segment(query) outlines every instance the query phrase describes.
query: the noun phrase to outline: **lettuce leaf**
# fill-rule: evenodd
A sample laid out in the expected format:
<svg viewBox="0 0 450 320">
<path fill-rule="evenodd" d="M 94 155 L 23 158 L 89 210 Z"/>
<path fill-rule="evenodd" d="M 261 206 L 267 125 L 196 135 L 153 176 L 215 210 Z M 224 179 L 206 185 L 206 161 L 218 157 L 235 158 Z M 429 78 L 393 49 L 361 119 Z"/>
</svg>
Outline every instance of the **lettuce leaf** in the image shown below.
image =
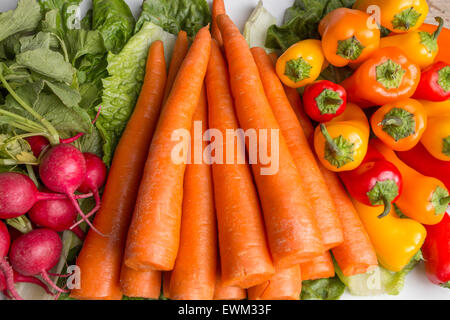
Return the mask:
<svg viewBox="0 0 450 320">
<path fill-rule="evenodd" d="M 285 13 L 284 22 L 283 26 L 272 25 L 267 31 L 267 36 L 265 44 L 266 47 L 276 49 L 281 49 L 284 51 L 296 42 L 306 39 L 319 39 L 318 26 L 319 22 L 325 15 L 334 10 L 341 7 L 351 7 L 356 0 L 296 0 L 293 6 L 287 9 Z"/>
<path fill-rule="evenodd" d="M 116 54 L 120 52 L 133 33 L 135 25 L 135 21 L 130 9 L 124 0 L 93 0 L 93 29 L 98 30 L 102 35 L 106 49 Z"/>
<path fill-rule="evenodd" d="M 208 4 L 205 0 L 167 0 L 163 1 L 157 0 L 145 0 L 143 4 L 141 15 L 136 24 L 135 32 L 140 30 L 144 23 L 149 21 L 161 27 L 166 31 L 173 34 L 177 34 L 181 30 L 185 30 L 190 37 L 194 37 L 198 30 L 210 22 L 210 12 Z"/>
<path fill-rule="evenodd" d="M 243 34 L 248 43 L 250 47 L 263 47 L 269 54 L 272 50 L 264 47 L 267 34 L 267 29 L 272 25 L 276 23 L 276 19 L 268 10 L 264 8 L 262 1 L 260 0 L 258 4 L 250 16 L 248 20 L 245 24 Z"/>
<path fill-rule="evenodd" d="M 112 158 L 114 149 L 133 110 L 141 89 L 142 84 L 144 77 L 146 60 L 149 48 L 152 42 L 156 40 L 163 40 L 165 47 L 166 59 L 170 57 L 176 37 L 163 31 L 163 29 L 152 23 L 148 22 L 142 26 L 140 31 L 130 39 L 121 52 L 118 54 L 109 53 L 108 58 L 108 69 L 109 77 L 103 79 L 104 89 L 102 99 L 102 111 L 96 125 L 104 141 L 104 145 L 103 149 L 104 153 L 103 159 L 105 163 L 109 164 Z"/>
<path fill-rule="evenodd" d="M 332 278 L 312 280 L 307 280 L 302 282 L 301 300 L 337 300 L 341 297 L 345 290 L 345 286 L 341 280 L 337 277 Z"/>
<path fill-rule="evenodd" d="M 343 275 L 337 263 L 335 263 L 335 269 L 338 276 L 347 287 L 350 293 L 351 294 L 357 296 L 371 296 L 384 294 L 393 295 L 398 295 L 404 287 L 404 282 L 407 275 L 417 264 L 418 262 L 422 260 L 422 255 L 420 250 L 411 260 L 409 264 L 404 267 L 405 268 L 398 272 L 392 272 L 380 266 L 363 274 L 347 277 Z"/>
</svg>

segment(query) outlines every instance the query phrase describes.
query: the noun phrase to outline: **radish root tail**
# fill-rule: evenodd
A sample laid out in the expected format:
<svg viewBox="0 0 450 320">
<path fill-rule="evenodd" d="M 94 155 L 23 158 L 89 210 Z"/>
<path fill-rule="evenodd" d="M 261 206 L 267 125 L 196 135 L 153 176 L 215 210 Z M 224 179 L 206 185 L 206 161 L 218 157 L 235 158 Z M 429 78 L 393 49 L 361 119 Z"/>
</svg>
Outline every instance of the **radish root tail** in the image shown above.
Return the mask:
<svg viewBox="0 0 450 320">
<path fill-rule="evenodd" d="M 11 267 L 7 261 L 3 258 L 4 259 L 0 259 L 0 270 L 4 273 L 6 281 L 7 289 L 11 296 L 16 300 L 23 300 L 23 299 L 18 293 L 14 285 L 14 275 L 12 267 Z"/>
</svg>

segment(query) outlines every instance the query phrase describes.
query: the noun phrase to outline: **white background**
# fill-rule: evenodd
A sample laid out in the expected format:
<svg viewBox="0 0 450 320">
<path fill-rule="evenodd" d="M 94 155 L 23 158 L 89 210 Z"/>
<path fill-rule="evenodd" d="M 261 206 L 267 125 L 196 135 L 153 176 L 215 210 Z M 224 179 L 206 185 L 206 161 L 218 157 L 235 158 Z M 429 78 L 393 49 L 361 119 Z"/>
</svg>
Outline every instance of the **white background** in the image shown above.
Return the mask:
<svg viewBox="0 0 450 320">
<path fill-rule="evenodd" d="M 445 289 L 429 283 L 425 275 L 423 263 L 420 263 L 408 276 L 405 282 L 405 286 L 400 295 L 396 296 L 355 297 L 346 293 L 342 299 L 443 299 L 450 300 L 450 289 Z M 245 22 L 252 11 L 258 2 L 258 0 L 225 0 L 228 13 L 235 22 L 242 29 Z M 281 23 L 285 9 L 293 4 L 294 0 L 264 0 L 264 6 L 277 18 L 279 23 Z M 4 11 L 14 9 L 18 0 L 0 0 L 0 11 Z M 140 16 L 139 15 L 142 0 L 126 0 L 136 17 Z M 91 0 L 85 0 L 83 4 L 84 11 L 90 7 Z"/>
</svg>

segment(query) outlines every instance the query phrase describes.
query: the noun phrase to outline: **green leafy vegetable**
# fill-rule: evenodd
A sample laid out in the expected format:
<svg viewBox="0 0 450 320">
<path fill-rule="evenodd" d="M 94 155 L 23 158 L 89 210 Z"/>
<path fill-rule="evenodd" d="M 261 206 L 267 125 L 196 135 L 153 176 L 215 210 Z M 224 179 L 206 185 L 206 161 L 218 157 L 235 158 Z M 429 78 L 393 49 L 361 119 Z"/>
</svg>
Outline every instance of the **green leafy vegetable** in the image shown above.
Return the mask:
<svg viewBox="0 0 450 320">
<path fill-rule="evenodd" d="M 41 13 L 39 4 L 34 0 L 19 0 L 16 10 L 11 10 L 0 14 L 0 41 L 1 41 L 12 35 L 25 31 L 30 31 L 36 28 L 41 19 Z"/>
<path fill-rule="evenodd" d="M 337 276 L 333 278 L 313 280 L 307 280 L 302 282 L 301 300 L 337 300 L 341 297 L 345 290 L 345 286 Z"/>
<path fill-rule="evenodd" d="M 102 112 L 96 124 L 104 141 L 104 155 L 103 159 L 105 163 L 109 164 L 115 147 L 128 120 L 132 112 L 138 97 L 144 77 L 146 60 L 149 48 L 152 42 L 156 40 L 163 40 L 165 47 L 165 52 L 170 56 L 175 40 L 175 36 L 163 31 L 163 29 L 152 23 L 144 23 L 140 31 L 130 39 L 121 52 L 117 55 L 110 53 L 108 56 L 108 67 L 109 77 L 103 80 L 104 88 L 102 99 Z"/>
<path fill-rule="evenodd" d="M 163 1 L 157 0 L 145 0 L 143 4 L 141 15 L 136 24 L 135 32 L 140 30 L 145 22 L 151 22 L 163 28 L 164 30 L 173 34 L 177 34 L 181 30 L 186 31 L 190 37 L 194 37 L 198 30 L 210 22 L 210 12 L 208 4 L 205 0 L 167 0 Z"/>
<path fill-rule="evenodd" d="M 127 4 L 122 0 L 93 0 L 93 28 L 102 34 L 106 49 L 116 54 L 120 52 L 133 33 L 135 25 L 135 21 L 131 11 Z"/>
<path fill-rule="evenodd" d="M 336 262 L 335 265 L 335 269 L 337 274 L 341 280 L 347 287 L 351 294 L 357 296 L 370 296 L 383 294 L 394 295 L 398 295 L 403 288 L 406 276 L 417 264 L 423 258 L 420 250 L 412 259 L 410 263 L 402 270 L 398 272 L 392 272 L 380 266 L 363 274 L 346 277 L 342 273 Z"/>
<path fill-rule="evenodd" d="M 272 25 L 268 30 L 265 45 L 266 47 L 276 49 L 281 49 L 284 51 L 296 42 L 306 39 L 319 39 L 318 26 L 319 22 L 325 15 L 334 10 L 341 7 L 351 7 L 356 0 L 296 0 L 293 6 L 287 9 L 285 13 L 284 24 L 281 26 Z"/>
<path fill-rule="evenodd" d="M 245 24 L 244 30 L 243 34 L 248 43 L 250 47 L 260 47 L 264 48 L 266 36 L 267 36 L 267 29 L 272 25 L 276 23 L 276 19 L 271 15 L 269 11 L 264 8 L 262 1 L 260 1 L 256 7 Z M 269 53 L 273 50 L 265 48 Z"/>
</svg>

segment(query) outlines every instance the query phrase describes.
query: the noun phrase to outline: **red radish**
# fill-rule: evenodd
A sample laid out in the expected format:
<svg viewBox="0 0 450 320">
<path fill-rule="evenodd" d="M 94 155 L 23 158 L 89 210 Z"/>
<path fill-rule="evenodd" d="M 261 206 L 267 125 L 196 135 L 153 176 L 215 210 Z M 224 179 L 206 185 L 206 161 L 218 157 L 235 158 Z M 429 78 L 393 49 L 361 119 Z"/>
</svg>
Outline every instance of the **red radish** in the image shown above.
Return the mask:
<svg viewBox="0 0 450 320">
<path fill-rule="evenodd" d="M 21 274 L 14 270 L 14 283 L 31 283 L 36 285 L 39 286 L 45 290 L 47 294 L 53 295 L 52 293 L 47 286 L 43 281 L 35 277 L 30 276 L 26 276 Z"/>
<path fill-rule="evenodd" d="M 85 216 L 88 218 L 98 211 L 100 207 L 101 201 L 98 190 L 104 185 L 106 178 L 107 174 L 107 170 L 106 166 L 100 157 L 94 154 L 90 153 L 83 153 L 86 161 L 86 174 L 85 178 L 83 182 L 77 190 L 83 193 L 88 192 L 93 192 L 96 203 L 96 206 Z M 71 227 L 73 228 L 79 225 L 82 222 L 80 221 L 75 224 Z"/>
<path fill-rule="evenodd" d="M 23 174 L 17 173 L 3 172 L 5 173 L 0 173 L 0 219 L 11 219 L 22 215 L 28 212 L 37 201 L 63 199 L 67 199 L 67 195 L 61 194 L 39 192 L 33 181 L 27 176 Z M 77 196 L 79 198 L 85 198 L 91 196 L 92 194 Z"/>
<path fill-rule="evenodd" d="M 76 221 L 78 213 L 71 201 L 67 199 L 61 200 L 48 200 L 38 201 L 31 209 L 28 213 L 28 216 L 32 222 L 39 226 L 48 228 L 58 232 L 70 229 L 70 228 Z M 82 230 L 72 230 L 82 241 L 84 238 L 84 234 Z"/>
<path fill-rule="evenodd" d="M 86 217 L 75 198 L 74 192 L 80 187 L 84 180 L 86 175 L 86 161 L 82 153 L 75 147 L 69 144 L 60 144 L 51 148 L 44 153 L 41 159 L 41 163 L 39 167 L 39 174 L 42 181 L 47 188 L 53 191 L 66 194 L 69 199 L 75 207 L 77 211 L 85 222 L 96 232 L 101 234 Z"/>
<path fill-rule="evenodd" d="M 0 220 L 0 286 L 3 290 L 7 289 L 16 300 L 23 300 L 17 292 L 14 286 L 14 280 L 13 271 L 11 267 L 7 261 L 5 257 L 6 257 L 10 248 L 10 236 L 7 229 L 6 225 Z"/>
<path fill-rule="evenodd" d="M 33 276 L 40 275 L 45 282 L 52 288 L 59 292 L 66 292 L 66 291 L 56 286 L 49 277 L 48 271 L 54 267 L 59 261 L 62 249 L 62 242 L 58 234 L 54 230 L 42 228 L 43 229 L 36 229 L 28 233 L 21 236 L 12 243 L 9 256 L 11 264 L 15 271 L 25 276 Z"/>
<path fill-rule="evenodd" d="M 31 136 L 24 139 L 28 142 L 35 157 L 38 158 L 44 149 L 48 147 L 50 143 L 49 143 L 48 139 L 42 136 Z"/>
</svg>

